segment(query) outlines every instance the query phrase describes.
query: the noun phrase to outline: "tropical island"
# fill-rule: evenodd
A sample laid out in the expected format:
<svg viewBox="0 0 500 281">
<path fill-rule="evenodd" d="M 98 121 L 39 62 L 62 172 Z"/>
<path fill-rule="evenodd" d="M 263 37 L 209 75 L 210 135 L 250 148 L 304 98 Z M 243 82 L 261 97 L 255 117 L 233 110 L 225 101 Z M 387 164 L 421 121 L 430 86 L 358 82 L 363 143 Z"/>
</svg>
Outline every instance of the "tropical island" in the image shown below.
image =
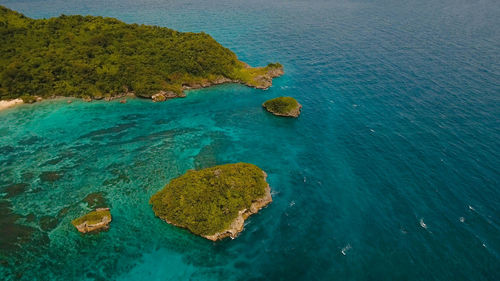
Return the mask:
<svg viewBox="0 0 500 281">
<path fill-rule="evenodd" d="M 83 216 L 73 220 L 71 223 L 76 227 L 79 232 L 84 233 L 95 232 L 109 229 L 109 224 L 112 219 L 111 214 L 109 208 L 97 208 L 96 210 L 89 213 Z"/>
<path fill-rule="evenodd" d="M 300 111 L 303 106 L 294 99 L 295 98 L 289 97 L 279 97 L 267 101 L 263 103 L 263 107 L 268 111 L 277 116 L 292 117 L 297 117 L 300 115 Z"/>
<path fill-rule="evenodd" d="M 255 165 L 246 163 L 235 163 L 216 166 L 200 170 L 190 170 L 183 175 L 170 181 L 166 186 L 151 197 L 150 202 L 156 215 L 168 223 L 188 230 L 207 239 L 214 241 L 228 237 L 235 238 L 243 229 L 245 220 L 251 215 L 256 213 L 262 208 L 272 202 L 270 188 L 266 180 L 267 174 Z"/>
<path fill-rule="evenodd" d="M 0 5 L 0 100 L 12 100 L 30 102 L 53 97 L 76 97 L 88 100 L 111 99 L 131 95 L 161 101 L 172 98 L 185 96 L 184 90 L 200 88 L 226 83 L 239 83 L 264 90 L 272 85 L 272 79 L 283 74 L 283 66 L 278 63 L 271 63 L 264 67 L 254 68 L 239 60 L 234 53 L 217 42 L 210 35 L 203 33 L 179 32 L 168 28 L 148 25 L 128 24 L 113 18 L 75 15 L 44 19 L 32 19 Z"/>
</svg>

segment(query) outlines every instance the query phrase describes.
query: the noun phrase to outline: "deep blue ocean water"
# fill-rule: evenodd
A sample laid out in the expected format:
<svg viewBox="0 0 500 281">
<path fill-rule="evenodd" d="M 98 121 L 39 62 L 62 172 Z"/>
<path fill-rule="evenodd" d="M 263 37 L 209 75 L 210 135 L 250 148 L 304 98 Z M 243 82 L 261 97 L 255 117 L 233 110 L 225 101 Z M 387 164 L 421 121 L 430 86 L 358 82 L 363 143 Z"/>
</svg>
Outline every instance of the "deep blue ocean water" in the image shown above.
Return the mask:
<svg viewBox="0 0 500 281">
<path fill-rule="evenodd" d="M 86 0 L 4 1 L 0 3 L 36 19 L 64 14 L 85 14 L 115 17 L 129 23 L 155 24 L 183 31 L 205 32 L 236 53 L 240 59 L 256 67 L 278 60 L 285 66 L 286 75 L 274 81 L 274 86 L 265 92 L 234 84 L 189 92 L 187 98 L 158 103 L 133 98 L 126 103 L 53 100 L 0 111 L 0 225 L 0 279 L 9 280 L 500 280 L 500 2 L 492 0 L 397 1 L 393 0 L 356 1 L 172 0 L 116 0 L 106 1 Z M 213 243 L 156 219 L 147 200 L 170 180 L 189 169 L 242 161 L 256 164 L 268 173 L 274 202 L 247 221 L 244 232 L 236 239 Z M 70 221 L 90 210 L 82 198 L 101 191 L 111 208 L 113 219 L 109 232 L 84 236 L 76 232 Z M 277 118 L 261 109 L 262 101 L 282 95 L 293 96 L 303 105 L 303 114 L 297 119 Z"/>
</svg>

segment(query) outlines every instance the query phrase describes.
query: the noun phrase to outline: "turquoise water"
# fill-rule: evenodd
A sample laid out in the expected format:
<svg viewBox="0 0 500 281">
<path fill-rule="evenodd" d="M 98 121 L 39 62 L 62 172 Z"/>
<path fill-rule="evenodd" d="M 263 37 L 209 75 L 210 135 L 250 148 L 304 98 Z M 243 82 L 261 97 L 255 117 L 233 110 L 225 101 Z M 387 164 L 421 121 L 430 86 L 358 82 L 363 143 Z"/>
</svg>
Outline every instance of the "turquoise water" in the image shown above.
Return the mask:
<svg viewBox="0 0 500 281">
<path fill-rule="evenodd" d="M 8 7 L 37 18 L 68 14 L 90 14 L 116 17 L 124 21 L 165 26 L 184 31 L 204 31 L 235 52 L 243 60 L 255 66 L 279 60 L 287 72 L 266 92 L 234 84 L 189 92 L 187 98 L 158 103 L 131 98 L 127 103 L 54 100 L 0 111 L 0 239 L 0 280 L 482 280 L 500 280 L 500 3 L 496 1 L 396 1 L 392 0 L 358 1 L 192 1 L 126 0 L 98 1 L 0 1 Z M 236 239 L 213 243 L 155 219 L 147 200 L 171 179 L 189 169 L 240 161 L 255 163 L 268 173 L 274 202 L 247 221 L 244 232 Z M 111 208 L 113 219 L 109 232 L 85 236 L 78 234 L 69 222 L 90 209 L 84 198 L 99 191 Z M 264 100 L 281 95 L 295 96 L 304 107 L 299 119 L 278 118 L 266 113 L 260 106 Z"/>
</svg>

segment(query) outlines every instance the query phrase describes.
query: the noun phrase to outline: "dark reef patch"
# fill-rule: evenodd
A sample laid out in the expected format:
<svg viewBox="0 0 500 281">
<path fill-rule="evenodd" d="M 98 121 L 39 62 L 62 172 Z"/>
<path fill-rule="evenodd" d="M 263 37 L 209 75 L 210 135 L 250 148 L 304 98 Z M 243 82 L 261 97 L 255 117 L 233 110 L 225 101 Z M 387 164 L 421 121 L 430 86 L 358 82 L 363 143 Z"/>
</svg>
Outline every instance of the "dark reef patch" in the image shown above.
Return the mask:
<svg viewBox="0 0 500 281">
<path fill-rule="evenodd" d="M 45 182 L 54 182 L 60 179 L 63 175 L 63 173 L 62 172 L 50 171 L 45 171 L 47 172 L 42 172 L 40 175 L 40 179 Z"/>
<path fill-rule="evenodd" d="M 63 159 L 62 157 L 58 157 L 47 161 L 40 166 L 55 165 L 62 161 Z"/>
<path fill-rule="evenodd" d="M 199 129 L 191 128 L 175 128 L 177 129 L 166 130 L 153 133 L 148 135 L 136 137 L 128 141 L 121 142 L 117 143 L 112 143 L 112 145 L 123 144 L 154 140 L 160 138 L 171 138 L 177 135 L 187 134 L 199 131 Z"/>
<path fill-rule="evenodd" d="M 119 124 L 119 125 L 108 128 L 96 130 L 86 134 L 79 137 L 80 139 L 87 138 L 92 138 L 106 135 L 119 133 L 123 131 L 136 126 L 136 123 L 132 122 L 132 123 Z"/>
<path fill-rule="evenodd" d="M 126 121 L 134 120 L 143 119 L 148 116 L 145 114 L 128 114 L 130 115 L 126 115 L 122 117 L 121 116 L 121 120 L 128 120 Z"/>
<path fill-rule="evenodd" d="M 44 216 L 40 218 L 39 222 L 40 228 L 44 231 L 48 232 L 57 227 L 58 223 L 59 223 L 57 219 L 57 218 L 50 216 Z"/>
<path fill-rule="evenodd" d="M 20 141 L 19 142 L 20 145 L 33 145 L 43 139 L 37 136 L 32 136 L 30 137 L 25 138 Z"/>
<path fill-rule="evenodd" d="M 10 198 L 18 195 L 21 194 L 26 191 L 26 190 L 29 186 L 28 184 L 24 183 L 15 183 L 17 184 L 12 184 L 6 187 L 5 187 L 4 191 L 8 194 L 4 197 L 6 198 Z"/>
<path fill-rule="evenodd" d="M 126 174 L 121 173 L 119 174 L 118 174 L 116 178 L 108 179 L 103 182 L 103 185 L 115 185 L 121 182 L 125 182 L 126 183 L 130 182 L 130 180 Z"/>
<path fill-rule="evenodd" d="M 217 165 L 217 157 L 215 152 L 216 152 L 215 146 L 211 144 L 203 147 L 195 158 L 194 161 L 195 167 L 197 170 Z"/>
<path fill-rule="evenodd" d="M 26 223 L 27 222 L 34 222 L 36 218 L 36 216 L 32 213 L 31 213 L 25 216 Z"/>
<path fill-rule="evenodd" d="M 66 215 L 70 209 L 70 207 L 68 206 L 63 208 L 58 212 L 58 213 L 56 217 L 59 219 L 60 219 Z"/>
<path fill-rule="evenodd" d="M 223 163 L 222 159 L 218 156 L 223 149 L 227 148 L 227 142 L 223 141 L 228 138 L 224 133 L 218 132 L 212 132 L 208 134 L 208 135 L 212 141 L 211 143 L 203 147 L 200 151 L 195 157 L 194 162 L 196 169 L 201 169 L 217 165 Z"/>
<path fill-rule="evenodd" d="M 108 206 L 107 201 L 105 197 L 105 193 L 103 192 L 95 192 L 88 194 L 82 201 L 82 202 L 87 203 L 88 207 L 92 209 L 109 207 Z"/>
<path fill-rule="evenodd" d="M 22 174 L 21 176 L 24 181 L 28 181 L 32 180 L 35 176 L 33 172 L 28 171 L 23 173 Z"/>
<path fill-rule="evenodd" d="M 18 219 L 23 218 L 19 215 L 15 214 L 12 210 L 12 206 L 10 202 L 6 200 L 0 200 L 0 255 L 7 254 L 20 248 L 20 244 L 25 243 L 30 241 L 35 231 L 35 228 L 19 224 L 17 222 Z"/>
<path fill-rule="evenodd" d="M 155 125 L 164 125 L 169 123 L 173 120 L 170 118 L 166 119 L 159 119 L 154 122 Z"/>
<path fill-rule="evenodd" d="M 1 146 L 0 149 L 0 154 L 6 155 L 11 153 L 15 151 L 16 150 L 15 147 L 8 145 L 4 146 Z"/>
</svg>

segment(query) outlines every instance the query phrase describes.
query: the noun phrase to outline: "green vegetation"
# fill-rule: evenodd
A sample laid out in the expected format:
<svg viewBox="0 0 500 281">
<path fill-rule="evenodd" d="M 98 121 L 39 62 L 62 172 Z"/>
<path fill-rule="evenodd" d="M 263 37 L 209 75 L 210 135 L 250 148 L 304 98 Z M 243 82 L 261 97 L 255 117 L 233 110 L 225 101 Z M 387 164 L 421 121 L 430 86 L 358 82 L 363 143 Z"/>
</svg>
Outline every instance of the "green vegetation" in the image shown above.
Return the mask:
<svg viewBox="0 0 500 281">
<path fill-rule="evenodd" d="M 87 222 L 88 225 L 90 225 L 98 223 L 102 221 L 104 217 L 108 217 L 111 218 L 111 215 L 109 209 L 102 209 L 94 211 L 93 211 L 87 214 L 72 221 L 72 223 L 75 227 L 82 224 L 82 223 Z"/>
<path fill-rule="evenodd" d="M 128 91 L 133 92 L 138 96 L 149 97 L 161 90 L 174 92 L 180 95 L 184 86 L 208 83 L 224 77 L 256 87 L 259 82 L 256 77 L 282 65 L 273 64 L 260 68 L 250 68 L 236 58 L 235 54 L 215 41 L 212 37 L 204 33 L 184 33 L 161 27 L 133 24 L 126 24 L 116 19 L 90 16 L 63 16 L 47 19 L 31 19 L 0 5 L 0 100 L 22 97 L 26 101 L 34 101 L 33 97 L 69 96 L 98 99 L 115 96 Z"/>
<path fill-rule="evenodd" d="M 278 97 L 264 102 L 263 106 L 269 111 L 277 115 L 288 116 L 293 116 L 298 115 L 301 105 L 294 98 L 290 97 Z"/>
<path fill-rule="evenodd" d="M 151 197 L 150 202 L 156 215 L 172 224 L 189 229 L 193 233 L 199 235 L 211 235 L 228 228 L 241 210 L 250 208 L 253 200 L 264 197 L 267 185 L 263 171 L 255 165 L 243 163 L 216 166 L 200 170 L 190 170 L 185 174 L 173 180 L 162 189 Z"/>
</svg>

